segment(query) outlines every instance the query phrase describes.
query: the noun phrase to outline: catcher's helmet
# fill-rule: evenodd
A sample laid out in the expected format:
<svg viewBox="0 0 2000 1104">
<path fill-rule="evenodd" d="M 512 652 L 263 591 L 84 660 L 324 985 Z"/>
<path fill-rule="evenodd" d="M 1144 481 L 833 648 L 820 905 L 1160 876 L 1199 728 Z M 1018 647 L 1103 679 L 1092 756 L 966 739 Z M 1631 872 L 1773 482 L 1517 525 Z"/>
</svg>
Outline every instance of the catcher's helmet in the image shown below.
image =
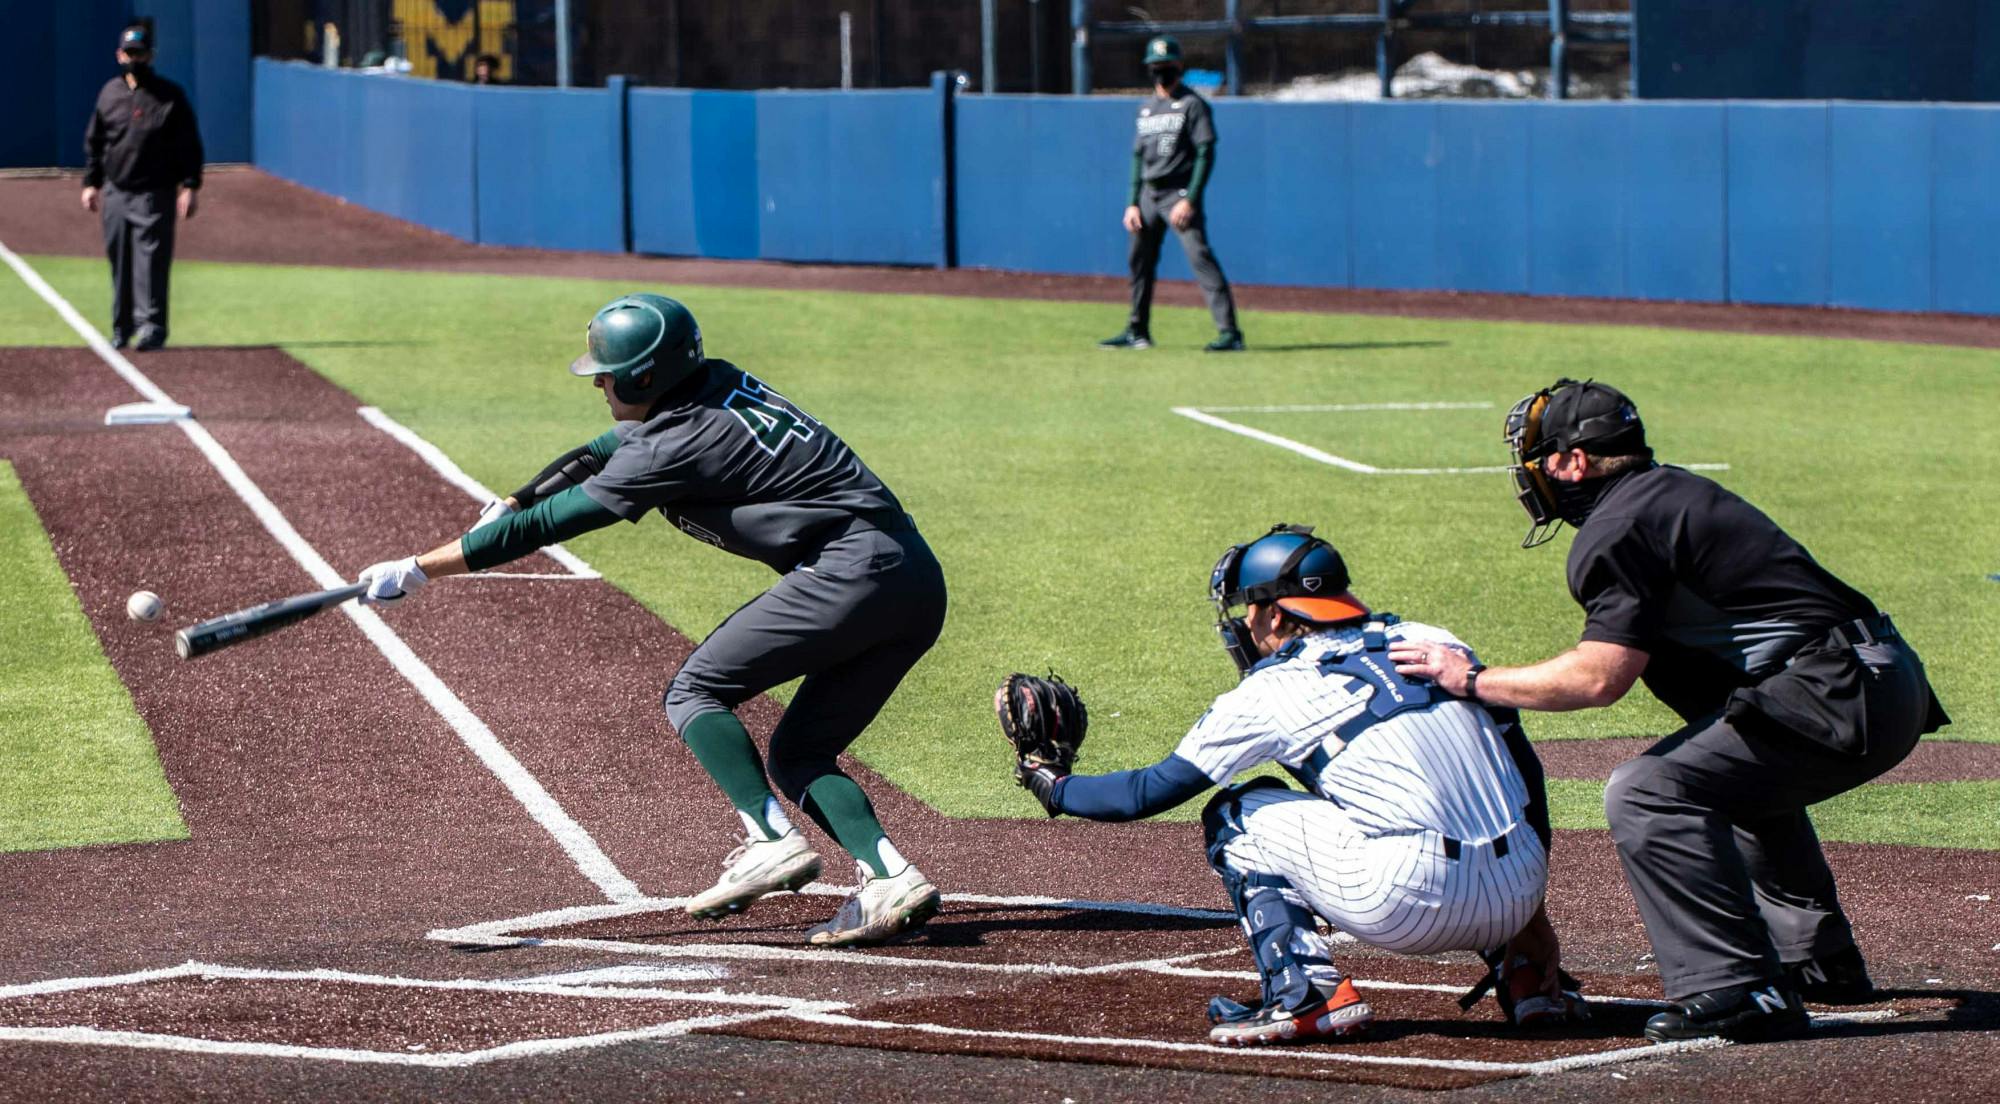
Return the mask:
<svg viewBox="0 0 2000 1104">
<path fill-rule="evenodd" d="M 1275 601 L 1285 613 L 1321 625 L 1366 618 L 1371 611 L 1349 591 L 1350 577 L 1340 554 L 1327 542 L 1312 535 L 1312 527 L 1280 523 L 1259 539 L 1229 548 L 1217 562 L 1211 574 L 1210 595 L 1217 611 L 1217 629 L 1225 649 L 1241 673 L 1247 674 L 1259 659 L 1246 619 L 1232 615 L 1235 607 Z"/>
<path fill-rule="evenodd" d="M 1155 37 L 1148 41 L 1144 54 L 1144 64 L 1149 68 L 1168 66 L 1181 66 L 1183 62 L 1182 48 L 1176 38 L 1164 35 Z"/>
<path fill-rule="evenodd" d="M 587 329 L 587 351 L 570 364 L 570 371 L 577 376 L 610 375 L 614 395 L 622 402 L 635 405 L 651 401 L 693 376 L 704 364 L 701 334 L 693 315 L 678 301 L 656 294 L 640 293 L 619 297 L 594 315 Z"/>
</svg>

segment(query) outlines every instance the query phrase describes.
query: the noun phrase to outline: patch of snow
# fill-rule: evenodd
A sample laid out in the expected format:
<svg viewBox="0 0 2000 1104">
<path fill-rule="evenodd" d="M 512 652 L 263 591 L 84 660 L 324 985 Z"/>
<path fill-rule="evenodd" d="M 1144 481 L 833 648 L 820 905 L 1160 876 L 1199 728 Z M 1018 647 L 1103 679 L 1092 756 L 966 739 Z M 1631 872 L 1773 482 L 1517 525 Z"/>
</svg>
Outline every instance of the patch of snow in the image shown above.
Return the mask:
<svg viewBox="0 0 2000 1104">
<path fill-rule="evenodd" d="M 1424 52 L 1403 63 L 1392 76 L 1391 88 L 1396 98 L 1530 99 L 1546 97 L 1549 79 L 1546 70 L 1491 70 L 1452 62 L 1436 52 Z M 1291 102 L 1327 102 L 1372 101 L 1381 99 L 1379 76 L 1372 70 L 1354 70 L 1334 76 L 1302 76 L 1270 91 L 1270 99 Z M 1571 74 L 1570 94 L 1578 98 L 1615 98 L 1624 95 L 1622 77 L 1601 83 Z"/>
</svg>

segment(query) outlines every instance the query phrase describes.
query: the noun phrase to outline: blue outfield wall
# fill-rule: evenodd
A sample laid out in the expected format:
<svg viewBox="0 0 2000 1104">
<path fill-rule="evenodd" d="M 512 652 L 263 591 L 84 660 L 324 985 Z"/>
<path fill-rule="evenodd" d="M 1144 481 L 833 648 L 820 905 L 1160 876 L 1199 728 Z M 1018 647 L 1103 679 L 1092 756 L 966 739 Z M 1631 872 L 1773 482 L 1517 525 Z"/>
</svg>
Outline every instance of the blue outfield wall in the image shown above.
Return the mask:
<svg viewBox="0 0 2000 1104">
<path fill-rule="evenodd" d="M 616 252 L 625 249 L 623 194 L 626 178 L 621 94 L 611 90 L 472 88 L 455 84 L 471 99 L 476 123 L 476 240 L 489 244 Z"/>
<path fill-rule="evenodd" d="M 630 93 L 633 249 L 642 253 L 818 262 L 942 265 L 946 257 L 943 129 L 946 102 L 941 89 L 850 92 L 738 92 L 637 89 Z"/>
<path fill-rule="evenodd" d="M 632 237 L 634 250 L 642 253 L 736 259 L 759 257 L 759 197 L 755 93 L 745 92 L 634 89 L 629 100 Z"/>
<path fill-rule="evenodd" d="M 925 265 L 941 265 L 946 255 L 943 220 L 945 173 L 943 142 L 945 99 L 941 89 L 844 92 L 769 91 L 755 94 L 755 147 L 760 257 L 774 260 Z"/>
<path fill-rule="evenodd" d="M 1804 102 L 1507 103 L 1422 101 L 1314 105 L 1231 100 L 1215 105 L 1220 144 L 1206 209 L 1211 238 L 1230 278 L 1239 282 L 2000 313 L 2000 187 L 2000 107 Z M 1127 268 L 1124 208 L 1136 100 L 1103 97 L 945 96 L 943 88 L 856 93 L 484 89 L 260 61 L 257 65 L 256 163 L 280 176 L 473 241 L 545 247 L 791 261 L 944 265 L 1074 274 L 1122 274 Z M 1188 276 L 1177 242 L 1164 247 L 1163 274 Z"/>
<path fill-rule="evenodd" d="M 256 164 L 268 172 L 330 195 L 467 240 L 479 240 L 476 198 L 474 92 L 458 83 L 405 80 L 261 59 L 256 62 L 253 140 Z"/>
<path fill-rule="evenodd" d="M 1206 202 L 1210 239 L 1231 279 L 1240 282 L 2000 313 L 2000 187 L 2000 107 L 1802 102 L 1505 103 L 1424 101 L 1312 105 L 1227 100 L 1216 104 L 1218 163 Z M 1126 198 L 1133 100 L 994 96 L 958 101 L 956 227 L 960 264 L 1019 270 L 1114 275 L 1125 271 L 1124 235 L 1116 223 Z M 1167 243 L 1163 274 L 1188 275 L 1177 246 Z"/>
</svg>

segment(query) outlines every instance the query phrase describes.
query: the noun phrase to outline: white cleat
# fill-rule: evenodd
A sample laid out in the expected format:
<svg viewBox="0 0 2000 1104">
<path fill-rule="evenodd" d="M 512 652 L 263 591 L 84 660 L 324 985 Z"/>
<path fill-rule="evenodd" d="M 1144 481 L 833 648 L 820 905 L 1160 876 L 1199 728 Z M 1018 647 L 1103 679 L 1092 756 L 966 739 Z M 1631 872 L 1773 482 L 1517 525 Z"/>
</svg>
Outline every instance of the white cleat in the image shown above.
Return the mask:
<svg viewBox="0 0 2000 1104">
<path fill-rule="evenodd" d="M 725 859 L 725 869 L 716 885 L 689 900 L 685 907 L 688 914 L 699 919 L 719 919 L 745 910 L 758 898 L 774 892 L 796 890 L 817 878 L 821 870 L 821 859 L 808 845 L 800 832 L 794 830 L 775 840 L 747 839 Z"/>
<path fill-rule="evenodd" d="M 861 883 L 845 901 L 832 919 L 809 930 L 807 939 L 812 945 L 831 947 L 878 944 L 921 927 L 940 911 L 941 895 L 933 884 L 912 865 L 898 875 L 879 878 L 873 876 L 866 866 L 861 866 Z"/>
</svg>

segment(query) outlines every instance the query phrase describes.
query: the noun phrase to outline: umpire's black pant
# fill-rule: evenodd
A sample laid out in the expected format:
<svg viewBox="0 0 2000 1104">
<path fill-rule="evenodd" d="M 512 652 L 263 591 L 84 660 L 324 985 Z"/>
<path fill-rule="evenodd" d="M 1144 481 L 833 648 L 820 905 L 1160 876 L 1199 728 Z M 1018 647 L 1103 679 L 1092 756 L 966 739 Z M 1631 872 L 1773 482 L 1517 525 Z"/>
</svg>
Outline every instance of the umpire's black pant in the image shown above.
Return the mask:
<svg viewBox="0 0 2000 1104">
<path fill-rule="evenodd" d="M 128 191 L 108 183 L 101 189 L 100 202 L 104 242 L 112 277 L 112 328 L 115 336 L 135 338 L 142 329 L 154 329 L 164 340 L 168 326 L 169 275 L 175 238 L 177 188 L 144 191 Z"/>
<path fill-rule="evenodd" d="M 1667 998 L 1680 999 L 1718 988 L 1777 979 L 1782 966 L 1835 954 L 1855 946 L 1852 932 L 1838 902 L 1834 882 L 1806 809 L 1879 776 L 1905 758 L 1921 734 L 1942 723 L 1918 655 L 1898 638 L 1857 644 L 1835 637 L 1801 651 L 1789 667 L 1748 691 L 1736 691 L 1730 706 L 1667 737 L 1613 772 L 1605 794 L 1607 820 L 1655 954 Z M 1789 728 L 1743 705 L 1747 694 L 1786 714 L 1785 702 L 1804 703 L 1827 723 L 1807 726 L 1796 713 Z"/>
<path fill-rule="evenodd" d="M 1129 252 L 1131 307 L 1127 328 L 1133 333 L 1148 334 L 1157 267 L 1172 208 L 1186 195 L 1183 189 L 1142 188 L 1138 205 L 1142 218 L 1142 228 L 1130 235 Z M 1192 270 L 1200 286 L 1218 331 L 1232 332 L 1238 329 L 1231 288 L 1205 236 L 1205 213 L 1198 207 L 1194 219 L 1186 229 L 1177 231 Z"/>
</svg>

